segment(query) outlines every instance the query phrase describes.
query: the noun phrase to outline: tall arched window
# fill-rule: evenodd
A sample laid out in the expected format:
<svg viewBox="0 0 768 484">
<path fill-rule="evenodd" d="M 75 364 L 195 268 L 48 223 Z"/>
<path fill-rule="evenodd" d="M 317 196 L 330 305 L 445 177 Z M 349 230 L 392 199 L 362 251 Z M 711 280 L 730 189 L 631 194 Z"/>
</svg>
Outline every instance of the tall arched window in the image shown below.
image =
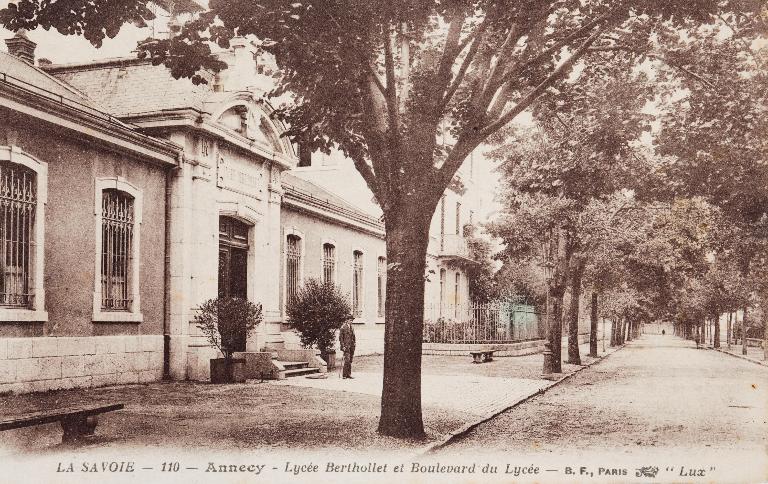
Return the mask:
<svg viewBox="0 0 768 484">
<path fill-rule="evenodd" d="M 323 282 L 335 284 L 336 260 L 336 249 L 334 245 L 330 243 L 325 243 L 323 246 L 323 257 L 322 261 L 323 269 Z"/>
<path fill-rule="evenodd" d="M 16 146 L 0 146 L 0 321 L 30 321 L 41 322 L 49 320 L 45 308 L 44 265 L 45 208 L 47 201 L 47 164 L 32 157 Z"/>
<path fill-rule="evenodd" d="M 119 178 L 100 178 L 96 180 L 95 214 L 96 230 L 96 259 L 93 306 L 93 320 L 104 322 L 143 322 L 143 317 L 140 311 L 140 288 L 139 279 L 140 257 L 140 232 L 142 212 L 142 194 L 140 190 L 123 179 Z"/>
<path fill-rule="evenodd" d="M 101 309 L 107 311 L 129 311 L 133 300 L 132 278 L 136 276 L 132 272 L 134 233 L 134 198 L 128 193 L 115 189 L 107 189 L 102 191 L 102 212 L 101 277 Z"/>
<path fill-rule="evenodd" d="M 301 238 L 296 235 L 292 234 L 287 236 L 286 241 L 286 301 L 290 303 L 297 295 L 301 282 L 301 260 L 302 256 L 301 245 Z"/>
<path fill-rule="evenodd" d="M 352 294 L 353 316 L 357 318 L 362 316 L 363 294 L 363 253 L 360 251 L 353 251 L 353 289 Z"/>
<path fill-rule="evenodd" d="M 0 165 L 0 307 L 31 308 L 33 297 L 33 262 L 35 258 L 35 230 L 37 206 L 37 182 L 36 173 L 27 167 L 3 160 Z"/>
</svg>

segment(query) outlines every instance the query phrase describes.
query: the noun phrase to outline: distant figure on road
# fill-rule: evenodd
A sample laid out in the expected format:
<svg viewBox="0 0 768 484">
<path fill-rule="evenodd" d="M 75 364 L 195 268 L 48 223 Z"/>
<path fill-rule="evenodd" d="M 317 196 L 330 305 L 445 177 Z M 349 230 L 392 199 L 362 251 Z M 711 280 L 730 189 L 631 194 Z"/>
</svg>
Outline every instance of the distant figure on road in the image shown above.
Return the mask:
<svg viewBox="0 0 768 484">
<path fill-rule="evenodd" d="M 660 334 L 665 335 L 665 331 L 666 330 L 662 329 L 662 333 Z"/>
<path fill-rule="evenodd" d="M 339 336 L 340 347 L 343 353 L 344 360 L 343 361 L 343 378 L 353 378 L 351 375 L 351 369 L 352 361 L 355 349 L 355 345 L 356 339 L 354 330 L 351 324 L 351 320 L 347 319 L 342 325 Z"/>
</svg>

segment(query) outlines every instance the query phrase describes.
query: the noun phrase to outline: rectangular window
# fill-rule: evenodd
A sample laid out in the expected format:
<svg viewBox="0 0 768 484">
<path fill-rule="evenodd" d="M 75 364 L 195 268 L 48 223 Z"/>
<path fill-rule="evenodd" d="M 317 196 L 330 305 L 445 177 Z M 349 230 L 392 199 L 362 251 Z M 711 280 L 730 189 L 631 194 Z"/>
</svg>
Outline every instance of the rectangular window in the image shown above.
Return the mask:
<svg viewBox="0 0 768 484">
<path fill-rule="evenodd" d="M 440 287 L 439 290 L 439 315 L 442 316 L 443 312 L 443 308 L 445 304 L 445 296 L 446 274 L 446 269 L 440 269 L 439 276 Z"/>
<path fill-rule="evenodd" d="M 455 298 L 454 313 L 454 317 L 458 317 L 459 313 L 459 306 L 461 302 L 460 289 L 461 274 L 457 271 L 455 275 Z"/>
<path fill-rule="evenodd" d="M 455 223 L 456 227 L 455 228 L 455 232 L 458 236 L 462 234 L 461 229 L 461 204 L 460 202 L 456 202 L 456 214 Z"/>
<path fill-rule="evenodd" d="M 132 196 L 119 190 L 110 189 L 102 191 L 102 219 L 101 282 L 102 309 L 109 311 L 129 311 L 133 300 L 131 274 L 132 266 L 134 219 L 134 205 Z"/>
<path fill-rule="evenodd" d="M 352 293 L 353 317 L 362 317 L 363 278 L 363 253 L 359 251 L 354 251 L 353 256 L 353 289 Z"/>
<path fill-rule="evenodd" d="M 31 268 L 30 261 L 34 259 L 35 243 L 34 244 L 35 216 L 37 207 L 36 184 L 36 174 L 25 167 L 4 162 L 0 164 L 0 268 L 0 306 L 5 307 L 28 308 L 32 307 L 31 280 Z"/>
<path fill-rule="evenodd" d="M 384 317 L 385 313 L 386 287 L 386 258 L 382 257 L 379 257 L 378 260 L 377 279 L 378 283 L 378 317 Z"/>
<path fill-rule="evenodd" d="M 287 302 L 290 303 L 297 295 L 300 285 L 300 269 L 302 253 L 301 252 L 301 238 L 295 235 L 288 235 L 286 242 L 286 290 Z"/>
<path fill-rule="evenodd" d="M 444 250 L 445 221 L 446 210 L 445 207 L 446 200 L 445 199 L 445 195 L 442 195 L 440 202 L 440 251 Z"/>
<path fill-rule="evenodd" d="M 335 284 L 335 267 L 336 263 L 335 256 L 335 246 L 329 243 L 323 244 L 323 282 Z"/>
</svg>

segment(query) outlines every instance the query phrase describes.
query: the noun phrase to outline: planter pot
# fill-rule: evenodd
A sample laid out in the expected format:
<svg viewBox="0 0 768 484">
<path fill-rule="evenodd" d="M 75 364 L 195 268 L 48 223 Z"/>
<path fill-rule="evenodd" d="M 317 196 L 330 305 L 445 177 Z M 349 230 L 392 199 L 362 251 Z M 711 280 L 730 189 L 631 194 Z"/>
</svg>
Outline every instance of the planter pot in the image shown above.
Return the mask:
<svg viewBox="0 0 768 484">
<path fill-rule="evenodd" d="M 210 359 L 211 383 L 243 383 L 246 381 L 245 370 L 245 359 L 233 359 L 228 362 L 223 358 Z"/>
<path fill-rule="evenodd" d="M 332 370 L 336 368 L 336 353 L 334 349 L 325 353 L 321 352 L 321 358 L 326 361 L 328 370 Z"/>
</svg>

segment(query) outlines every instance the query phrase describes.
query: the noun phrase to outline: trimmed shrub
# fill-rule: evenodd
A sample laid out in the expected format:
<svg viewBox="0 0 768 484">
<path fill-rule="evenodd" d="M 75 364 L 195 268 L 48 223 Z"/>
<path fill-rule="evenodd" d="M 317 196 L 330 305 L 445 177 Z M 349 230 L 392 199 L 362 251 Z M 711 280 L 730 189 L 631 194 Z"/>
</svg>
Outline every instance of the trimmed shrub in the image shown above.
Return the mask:
<svg viewBox="0 0 768 484">
<path fill-rule="evenodd" d="M 194 318 L 196 325 L 206 337 L 211 345 L 219 349 L 228 361 L 232 359 L 232 353 L 237 350 L 238 344 L 242 344 L 253 330 L 262 320 L 262 304 L 255 304 L 242 298 L 218 297 L 204 302 L 199 308 L 198 312 Z"/>
<path fill-rule="evenodd" d="M 299 290 L 295 297 L 288 304 L 286 309 L 287 319 L 299 333 L 302 345 L 306 348 L 315 346 L 324 354 L 333 348 L 335 340 L 335 334 L 345 320 L 352 319 L 351 310 L 348 296 L 332 283 L 328 282 L 323 283 L 316 279 L 308 279 Z"/>
</svg>

